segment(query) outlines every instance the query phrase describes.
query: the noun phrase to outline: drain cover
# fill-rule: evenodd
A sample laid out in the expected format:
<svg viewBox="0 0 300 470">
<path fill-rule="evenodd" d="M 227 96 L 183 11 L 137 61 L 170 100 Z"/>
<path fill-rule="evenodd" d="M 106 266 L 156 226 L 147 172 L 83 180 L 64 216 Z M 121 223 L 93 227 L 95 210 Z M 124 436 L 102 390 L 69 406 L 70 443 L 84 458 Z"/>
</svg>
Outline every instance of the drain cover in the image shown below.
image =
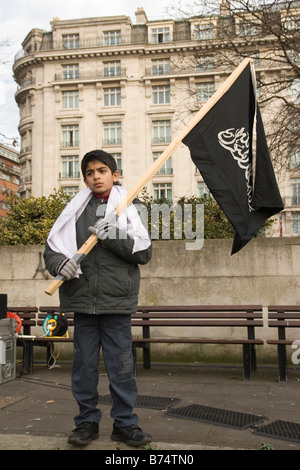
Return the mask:
<svg viewBox="0 0 300 470">
<path fill-rule="evenodd" d="M 300 424 L 298 423 L 290 422 L 279 420 L 273 422 L 257 428 L 253 433 L 258 434 L 279 439 L 291 441 L 296 442 L 300 442 Z"/>
<path fill-rule="evenodd" d="M 238 412 L 195 404 L 185 407 L 168 410 L 164 415 L 200 421 L 223 426 L 232 427 L 240 429 L 244 429 L 267 419 L 265 417 Z"/>
<path fill-rule="evenodd" d="M 182 400 L 178 398 L 158 397 L 152 396 L 138 395 L 136 402 L 135 407 L 146 408 L 158 409 L 162 410 L 168 408 L 181 401 Z M 112 404 L 112 399 L 110 394 L 108 394 L 103 396 L 99 396 L 99 403 L 106 404 Z"/>
</svg>

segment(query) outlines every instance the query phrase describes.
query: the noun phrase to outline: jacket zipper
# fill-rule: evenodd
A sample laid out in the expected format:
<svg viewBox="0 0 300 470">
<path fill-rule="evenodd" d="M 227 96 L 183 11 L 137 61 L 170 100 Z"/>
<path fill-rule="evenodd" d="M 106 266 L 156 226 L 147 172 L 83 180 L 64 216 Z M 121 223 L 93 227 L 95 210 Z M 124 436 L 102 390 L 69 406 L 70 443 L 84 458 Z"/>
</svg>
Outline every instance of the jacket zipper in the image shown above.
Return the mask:
<svg viewBox="0 0 300 470">
<path fill-rule="evenodd" d="M 96 314 L 96 302 L 97 298 L 96 296 L 97 280 L 97 272 L 95 275 L 94 289 L 93 304 L 93 314 Z"/>
</svg>

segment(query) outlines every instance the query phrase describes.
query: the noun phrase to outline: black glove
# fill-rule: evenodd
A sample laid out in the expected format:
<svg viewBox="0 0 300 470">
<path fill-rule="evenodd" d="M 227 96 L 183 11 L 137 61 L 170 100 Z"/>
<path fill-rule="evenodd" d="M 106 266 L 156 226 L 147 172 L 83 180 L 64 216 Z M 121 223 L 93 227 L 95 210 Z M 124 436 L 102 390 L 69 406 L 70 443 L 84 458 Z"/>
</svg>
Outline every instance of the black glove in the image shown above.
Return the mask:
<svg viewBox="0 0 300 470">
<path fill-rule="evenodd" d="M 68 258 L 64 258 L 59 264 L 56 268 L 56 273 L 63 276 L 66 280 L 70 280 L 74 278 L 77 272 L 78 266 L 76 262 L 72 259 Z"/>
</svg>

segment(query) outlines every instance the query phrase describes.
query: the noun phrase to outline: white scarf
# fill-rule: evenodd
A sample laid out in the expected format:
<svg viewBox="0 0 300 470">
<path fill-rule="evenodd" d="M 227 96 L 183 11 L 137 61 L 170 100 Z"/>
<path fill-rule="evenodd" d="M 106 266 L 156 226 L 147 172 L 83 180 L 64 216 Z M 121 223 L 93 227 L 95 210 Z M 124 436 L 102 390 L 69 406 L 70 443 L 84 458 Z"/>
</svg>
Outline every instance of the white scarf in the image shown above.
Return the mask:
<svg viewBox="0 0 300 470">
<path fill-rule="evenodd" d="M 77 251 L 76 234 L 76 222 L 84 210 L 93 195 L 93 193 L 90 188 L 84 188 L 72 198 L 55 222 L 48 236 L 47 241 L 52 250 L 64 254 L 67 258 L 72 258 Z M 133 253 L 147 249 L 151 243 L 148 233 L 141 221 L 136 207 L 131 203 L 116 219 L 116 225 L 119 229 L 127 232 L 134 240 Z M 127 194 L 127 190 L 121 186 L 113 185 L 108 199 L 105 217 L 112 213 L 118 204 L 123 198 Z"/>
</svg>

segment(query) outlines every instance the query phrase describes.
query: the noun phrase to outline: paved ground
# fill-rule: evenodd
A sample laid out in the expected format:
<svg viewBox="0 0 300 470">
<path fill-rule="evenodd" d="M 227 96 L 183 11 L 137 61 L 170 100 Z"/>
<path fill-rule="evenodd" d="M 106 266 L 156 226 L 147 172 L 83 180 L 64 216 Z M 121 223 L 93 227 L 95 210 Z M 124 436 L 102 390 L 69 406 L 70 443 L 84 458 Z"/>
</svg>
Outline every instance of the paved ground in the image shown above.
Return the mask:
<svg viewBox="0 0 300 470">
<path fill-rule="evenodd" d="M 268 367 L 259 368 L 250 381 L 243 381 L 242 368 L 226 366 L 220 367 L 160 365 L 153 365 L 149 371 L 138 366 L 137 380 L 139 395 L 174 398 L 181 399 L 171 408 L 176 408 L 196 404 L 267 417 L 267 423 L 279 420 L 300 423 L 299 395 L 300 385 L 300 369 L 289 371 L 287 383 L 279 383 L 277 379 L 277 369 Z M 67 442 L 67 438 L 74 426 L 73 417 L 77 412 L 77 406 L 71 393 L 70 382 L 71 363 L 62 363 L 50 370 L 44 365 L 35 365 L 33 374 L 22 376 L 14 380 L 0 384 L 0 450 L 74 450 Z M 294 442 L 262 436 L 253 433 L 253 429 L 247 428 L 242 430 L 166 415 L 166 410 L 143 408 L 137 408 L 140 426 L 153 436 L 152 449 L 159 450 L 225 450 L 259 450 L 264 442 L 271 446 L 276 450 L 300 450 L 300 442 Z M 100 405 L 103 415 L 100 427 L 100 438 L 84 448 L 88 450 L 134 450 L 133 448 L 111 441 L 110 436 L 113 422 L 110 416 L 110 404 Z M 100 369 L 99 391 L 100 395 L 108 394 L 108 382 L 105 370 Z"/>
</svg>

